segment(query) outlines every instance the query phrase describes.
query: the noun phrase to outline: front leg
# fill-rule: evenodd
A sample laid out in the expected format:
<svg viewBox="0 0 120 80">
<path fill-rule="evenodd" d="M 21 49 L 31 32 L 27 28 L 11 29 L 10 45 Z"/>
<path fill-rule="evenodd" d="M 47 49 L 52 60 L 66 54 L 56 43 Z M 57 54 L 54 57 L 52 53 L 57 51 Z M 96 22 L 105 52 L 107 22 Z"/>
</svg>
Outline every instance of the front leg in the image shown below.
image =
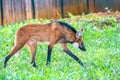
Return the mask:
<svg viewBox="0 0 120 80">
<path fill-rule="evenodd" d="M 66 43 L 62 43 L 62 47 L 64 52 L 66 53 L 75 60 L 82 66 L 84 66 L 81 60 L 69 50 Z"/>
<path fill-rule="evenodd" d="M 50 64 L 51 56 L 52 48 L 49 44 L 48 48 L 48 52 L 47 57 L 46 65 L 49 65 Z"/>
<path fill-rule="evenodd" d="M 49 65 L 51 60 L 51 56 L 52 50 L 54 46 L 59 40 L 60 36 L 59 38 L 59 35 L 53 34 L 51 37 L 50 42 L 48 46 L 48 51 L 47 58 L 46 65 Z"/>
</svg>

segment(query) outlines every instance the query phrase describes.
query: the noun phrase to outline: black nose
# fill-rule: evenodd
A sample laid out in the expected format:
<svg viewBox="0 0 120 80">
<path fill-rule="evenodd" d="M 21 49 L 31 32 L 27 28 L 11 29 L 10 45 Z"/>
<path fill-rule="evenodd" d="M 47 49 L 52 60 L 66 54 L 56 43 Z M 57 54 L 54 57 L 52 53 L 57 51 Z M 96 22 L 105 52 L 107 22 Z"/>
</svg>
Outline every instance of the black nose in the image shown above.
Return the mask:
<svg viewBox="0 0 120 80">
<path fill-rule="evenodd" d="M 86 51 L 86 49 L 83 45 L 83 47 L 79 47 L 79 49 L 83 50 L 81 51 Z"/>
</svg>

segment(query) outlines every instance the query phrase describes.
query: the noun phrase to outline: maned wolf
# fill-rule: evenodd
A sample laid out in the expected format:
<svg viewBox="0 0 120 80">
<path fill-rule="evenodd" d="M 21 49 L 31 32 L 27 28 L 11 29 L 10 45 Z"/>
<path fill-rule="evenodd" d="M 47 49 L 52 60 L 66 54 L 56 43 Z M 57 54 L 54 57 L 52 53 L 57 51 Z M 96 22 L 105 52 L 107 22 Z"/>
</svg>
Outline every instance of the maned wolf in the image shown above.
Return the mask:
<svg viewBox="0 0 120 80">
<path fill-rule="evenodd" d="M 32 63 L 33 67 L 36 67 L 35 58 L 37 46 L 38 41 L 39 42 L 47 42 L 45 41 L 49 42 L 48 49 L 46 65 L 50 64 L 51 57 L 51 53 L 53 48 L 56 43 L 60 43 L 62 46 L 63 51 L 73 58 L 75 60 L 80 64 L 83 66 L 83 65 L 82 61 L 69 50 L 67 46 L 67 43 L 70 43 L 82 50 L 85 51 L 86 51 L 82 38 L 82 35 L 83 29 L 79 30 L 78 32 L 70 25 L 64 22 L 56 21 L 48 24 L 29 24 L 24 26 L 19 29 L 18 30 L 15 35 L 15 41 L 13 49 L 11 51 L 5 59 L 4 63 L 4 67 L 6 67 L 6 65 L 11 56 L 12 56 L 20 50 L 25 44 L 30 48 L 32 55 L 32 60 L 31 65 Z"/>
</svg>

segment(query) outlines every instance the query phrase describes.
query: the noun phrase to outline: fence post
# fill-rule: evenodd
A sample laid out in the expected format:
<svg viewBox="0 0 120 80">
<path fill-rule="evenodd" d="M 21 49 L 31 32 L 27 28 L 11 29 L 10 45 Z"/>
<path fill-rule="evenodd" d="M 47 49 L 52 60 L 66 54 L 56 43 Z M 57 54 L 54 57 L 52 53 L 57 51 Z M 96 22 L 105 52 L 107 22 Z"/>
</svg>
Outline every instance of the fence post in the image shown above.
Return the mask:
<svg viewBox="0 0 120 80">
<path fill-rule="evenodd" d="M 89 0 L 86 0 L 87 12 L 89 12 Z"/>
<path fill-rule="evenodd" d="M 36 16 L 35 4 L 34 0 L 32 0 L 32 5 L 33 13 L 33 17 L 35 20 Z"/>
<path fill-rule="evenodd" d="M 63 0 L 60 0 L 60 4 L 61 14 L 62 18 L 64 18 L 64 4 Z"/>
<path fill-rule="evenodd" d="M 0 26 L 2 23 L 2 15 L 1 4 L 2 6 L 1 0 L 0 1 Z"/>
<path fill-rule="evenodd" d="M 4 18 L 3 15 L 3 2 L 4 1 L 0 0 L 0 13 L 1 11 L 0 16 L 1 20 L 0 18 L 0 24 L 3 25 Z"/>
</svg>

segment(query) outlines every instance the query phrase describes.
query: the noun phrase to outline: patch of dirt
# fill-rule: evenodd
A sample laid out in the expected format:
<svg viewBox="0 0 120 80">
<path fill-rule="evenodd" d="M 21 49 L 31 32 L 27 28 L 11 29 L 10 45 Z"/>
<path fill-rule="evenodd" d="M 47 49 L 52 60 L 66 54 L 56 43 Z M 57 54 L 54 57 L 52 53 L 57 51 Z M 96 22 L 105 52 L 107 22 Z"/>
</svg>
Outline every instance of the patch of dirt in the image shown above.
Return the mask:
<svg viewBox="0 0 120 80">
<path fill-rule="evenodd" d="M 116 11 L 117 12 L 100 12 L 91 14 L 85 15 L 88 16 L 92 16 L 93 15 L 97 17 L 103 17 L 101 18 L 108 17 L 115 17 L 118 24 L 119 22 L 120 24 L 120 12 Z"/>
<path fill-rule="evenodd" d="M 80 22 L 86 25 L 90 23 L 94 24 L 91 26 L 94 26 L 98 28 L 103 29 L 104 27 L 108 27 L 109 26 L 113 27 L 117 26 L 117 23 L 120 23 L 120 12 L 116 11 L 117 12 L 105 12 L 91 13 L 85 15 L 75 16 L 73 15 L 68 18 L 65 19 L 66 22 L 72 22 L 72 21 L 76 22 Z"/>
</svg>

